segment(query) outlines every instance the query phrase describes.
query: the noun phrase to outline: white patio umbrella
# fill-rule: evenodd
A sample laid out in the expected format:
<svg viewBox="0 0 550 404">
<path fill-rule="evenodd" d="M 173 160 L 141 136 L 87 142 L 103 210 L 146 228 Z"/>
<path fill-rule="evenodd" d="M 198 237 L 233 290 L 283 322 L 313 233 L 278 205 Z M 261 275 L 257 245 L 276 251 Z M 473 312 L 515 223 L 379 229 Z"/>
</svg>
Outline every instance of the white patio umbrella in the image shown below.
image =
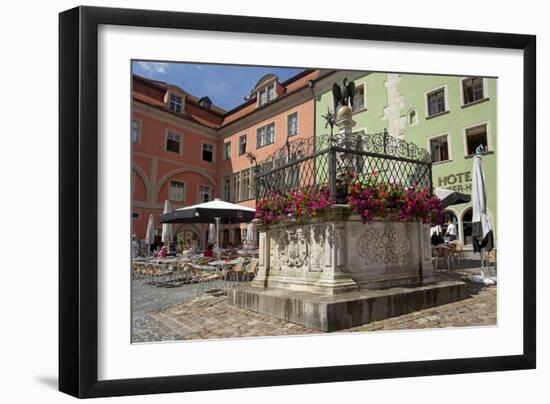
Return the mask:
<svg viewBox="0 0 550 404">
<path fill-rule="evenodd" d="M 250 242 L 254 241 L 254 227 L 253 223 L 249 223 L 247 227 L 247 234 L 246 241 L 250 241 Z"/>
<path fill-rule="evenodd" d="M 487 187 L 483 167 L 481 153 L 476 151 L 473 162 L 472 187 L 472 208 L 473 212 L 472 219 L 472 236 L 475 252 L 479 251 L 481 256 L 481 275 L 472 277 L 472 280 L 486 285 L 495 283 L 495 279 L 487 277 L 483 271 L 483 267 L 486 253 L 493 249 L 493 231 L 490 219 L 487 213 Z"/>
<path fill-rule="evenodd" d="M 252 248 L 250 247 L 254 245 L 254 227 L 253 223 L 249 223 L 247 226 L 246 242 L 247 248 Z"/>
<path fill-rule="evenodd" d="M 150 246 L 154 241 L 154 223 L 153 214 L 150 214 L 149 216 L 147 228 L 146 230 L 145 241 L 147 245 L 147 254 L 149 254 L 150 250 Z"/>
<path fill-rule="evenodd" d="M 229 223 L 234 224 L 238 223 L 249 222 L 253 220 L 255 215 L 255 209 L 250 208 L 240 205 L 222 201 L 218 197 L 211 201 L 199 204 L 178 209 L 163 215 L 159 218 L 161 223 L 216 223 L 216 245 L 219 249 L 219 236 L 220 224 L 225 224 Z"/>
<path fill-rule="evenodd" d="M 167 247 L 168 252 L 170 252 L 170 244 L 172 240 L 173 237 L 172 232 L 172 225 L 168 223 L 163 223 L 162 226 L 162 235 L 161 240 Z M 171 210 L 171 205 L 169 200 L 165 200 L 163 214 L 169 213 Z"/>
</svg>

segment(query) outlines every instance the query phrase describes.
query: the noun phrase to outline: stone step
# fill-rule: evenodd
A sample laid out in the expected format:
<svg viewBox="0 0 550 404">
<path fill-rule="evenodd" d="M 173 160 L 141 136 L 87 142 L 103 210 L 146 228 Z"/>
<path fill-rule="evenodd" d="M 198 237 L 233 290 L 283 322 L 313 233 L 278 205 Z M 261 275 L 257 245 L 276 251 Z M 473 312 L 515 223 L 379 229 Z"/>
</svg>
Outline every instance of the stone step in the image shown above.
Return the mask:
<svg viewBox="0 0 550 404">
<path fill-rule="evenodd" d="M 386 289 L 366 290 L 335 295 L 330 295 L 273 288 L 238 287 L 228 290 L 228 303 L 280 319 L 327 332 L 340 330 L 424 309 L 457 301 L 469 297 L 465 282 L 455 281 L 441 281 L 429 285 L 409 287 L 398 287 Z"/>
</svg>

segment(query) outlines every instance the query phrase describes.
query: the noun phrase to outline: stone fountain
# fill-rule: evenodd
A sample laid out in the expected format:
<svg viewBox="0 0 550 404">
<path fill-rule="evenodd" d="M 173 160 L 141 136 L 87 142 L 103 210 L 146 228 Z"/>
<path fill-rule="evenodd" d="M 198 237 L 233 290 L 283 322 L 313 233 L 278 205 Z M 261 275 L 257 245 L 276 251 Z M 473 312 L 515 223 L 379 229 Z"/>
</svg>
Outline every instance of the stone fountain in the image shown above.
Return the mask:
<svg viewBox="0 0 550 404">
<path fill-rule="evenodd" d="M 332 205 L 322 216 L 295 221 L 292 217 L 274 224 L 259 225 L 259 271 L 250 286 L 232 288 L 227 295 L 229 303 L 254 311 L 323 331 L 335 331 L 463 299 L 468 296 L 463 282 L 440 280 L 433 271 L 429 226 L 419 221 L 400 221 L 394 218 L 375 218 L 372 222 L 364 223 L 358 215 L 352 213 L 347 205 Z M 334 123 L 342 135 L 350 134 L 354 125 L 351 109 L 346 105 L 339 108 Z"/>
</svg>

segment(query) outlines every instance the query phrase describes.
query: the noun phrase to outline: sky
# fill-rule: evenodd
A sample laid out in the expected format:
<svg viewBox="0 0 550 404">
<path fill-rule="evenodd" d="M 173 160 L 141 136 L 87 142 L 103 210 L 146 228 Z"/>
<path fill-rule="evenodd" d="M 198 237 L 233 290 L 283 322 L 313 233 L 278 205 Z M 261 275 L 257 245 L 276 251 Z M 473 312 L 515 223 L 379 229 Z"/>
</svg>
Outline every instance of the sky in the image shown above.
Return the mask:
<svg viewBox="0 0 550 404">
<path fill-rule="evenodd" d="M 196 63 L 171 63 L 144 61 L 134 61 L 132 68 L 134 74 L 176 85 L 192 95 L 199 97 L 208 96 L 214 104 L 228 111 L 243 103 L 245 98 L 251 91 L 259 79 L 266 74 L 271 73 L 277 75 L 281 83 L 304 69 L 272 67 L 260 67 L 229 65 L 200 64 Z"/>
</svg>

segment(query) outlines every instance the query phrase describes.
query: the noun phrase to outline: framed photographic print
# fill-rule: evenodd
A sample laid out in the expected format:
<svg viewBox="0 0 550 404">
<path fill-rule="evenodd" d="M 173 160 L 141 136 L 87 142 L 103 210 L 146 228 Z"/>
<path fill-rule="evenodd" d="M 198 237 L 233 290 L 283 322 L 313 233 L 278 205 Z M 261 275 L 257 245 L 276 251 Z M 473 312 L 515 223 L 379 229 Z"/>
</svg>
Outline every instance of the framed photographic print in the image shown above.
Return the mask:
<svg viewBox="0 0 550 404">
<path fill-rule="evenodd" d="M 60 13 L 60 341 L 59 390 L 79 398 L 524 369 L 535 368 L 535 228 L 535 36 L 525 35 L 157 11 L 80 7 Z"/>
</svg>

